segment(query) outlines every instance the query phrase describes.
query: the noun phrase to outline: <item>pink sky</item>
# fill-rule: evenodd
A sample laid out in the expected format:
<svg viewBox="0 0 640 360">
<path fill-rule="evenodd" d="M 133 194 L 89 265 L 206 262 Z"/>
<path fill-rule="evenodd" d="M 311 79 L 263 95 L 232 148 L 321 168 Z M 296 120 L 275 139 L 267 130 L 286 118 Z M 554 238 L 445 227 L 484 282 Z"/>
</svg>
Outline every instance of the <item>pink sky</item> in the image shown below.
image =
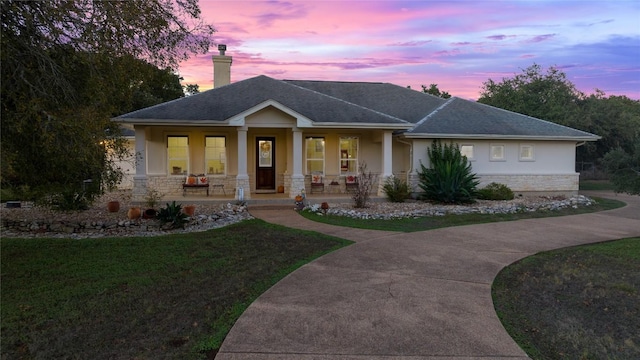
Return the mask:
<svg viewBox="0 0 640 360">
<path fill-rule="evenodd" d="M 557 66 L 580 91 L 590 94 L 597 88 L 609 95 L 623 95 L 640 100 L 640 2 L 623 0 L 597 1 L 584 0 L 526 1 L 297 1 L 221 1 L 199 0 L 204 19 L 216 27 L 215 44 L 227 44 L 227 55 L 233 57 L 231 78 L 233 82 L 260 75 L 281 79 L 387 82 L 416 89 L 435 82 L 441 90 L 462 98 L 477 99 L 483 83 L 489 79 L 496 81 L 513 76 L 534 63 L 544 67 Z M 211 55 L 218 52 L 213 48 L 209 54 L 195 56 L 180 65 L 179 72 L 184 79 L 183 84 L 197 83 L 202 91 L 213 88 Z"/>
</svg>

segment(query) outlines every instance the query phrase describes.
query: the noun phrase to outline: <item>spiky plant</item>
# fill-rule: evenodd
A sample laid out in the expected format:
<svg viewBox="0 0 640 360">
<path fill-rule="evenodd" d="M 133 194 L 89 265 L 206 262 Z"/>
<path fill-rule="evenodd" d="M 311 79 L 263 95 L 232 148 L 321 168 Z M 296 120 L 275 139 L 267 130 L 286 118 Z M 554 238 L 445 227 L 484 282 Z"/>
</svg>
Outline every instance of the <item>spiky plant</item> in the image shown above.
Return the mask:
<svg viewBox="0 0 640 360">
<path fill-rule="evenodd" d="M 438 140 L 433 142 L 430 149 L 428 149 L 428 155 L 430 162 L 430 168 L 426 168 L 422 163 L 421 166 L 422 170 L 418 172 L 419 178 L 419 185 L 424 192 L 423 197 L 427 199 L 443 203 L 468 203 L 474 201 L 476 194 L 476 188 L 479 183 L 477 176 L 472 171 L 471 165 L 466 157 L 461 154 L 457 144 L 442 144 Z"/>
</svg>

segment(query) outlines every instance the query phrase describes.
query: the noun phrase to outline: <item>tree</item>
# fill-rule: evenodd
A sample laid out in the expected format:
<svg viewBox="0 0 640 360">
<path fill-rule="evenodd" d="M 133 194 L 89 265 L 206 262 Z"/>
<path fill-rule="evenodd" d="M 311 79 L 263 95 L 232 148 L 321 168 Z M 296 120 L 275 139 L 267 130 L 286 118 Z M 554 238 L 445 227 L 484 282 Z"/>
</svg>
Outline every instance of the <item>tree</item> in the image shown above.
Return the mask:
<svg viewBox="0 0 640 360">
<path fill-rule="evenodd" d="M 444 91 L 440 91 L 437 84 L 429 84 L 431 85 L 427 88 L 425 85 L 421 85 L 422 89 L 422 92 L 446 99 L 450 98 L 451 96 L 448 92 Z"/>
<path fill-rule="evenodd" d="M 200 93 L 198 84 L 185 84 L 187 85 L 183 86 L 183 91 L 185 95 L 185 96 L 189 96 L 194 95 Z"/>
<path fill-rule="evenodd" d="M 624 192 L 634 195 L 640 195 L 640 137 L 637 137 L 634 142 L 635 144 L 633 150 L 628 152 L 621 148 L 617 148 L 609 152 L 604 156 L 602 161 L 609 176 L 614 186 L 615 192 L 619 193 Z"/>
<path fill-rule="evenodd" d="M 576 89 L 574 85 L 567 79 L 565 74 L 555 67 L 550 67 L 545 74 L 541 65 L 534 64 L 512 78 L 503 78 L 501 82 L 496 82 L 491 79 L 484 83 L 478 102 L 564 125 L 571 126 L 576 124 L 579 111 L 579 101 L 584 95 Z"/>
<path fill-rule="evenodd" d="M 71 189 L 79 191 L 84 179 L 94 179 L 93 184 L 112 185 L 120 176 L 113 160 L 125 155 L 123 142 L 119 135 L 119 127 L 109 119 L 123 112 L 165 100 L 182 93 L 178 77 L 170 70 L 192 53 L 207 52 L 214 28 L 201 21 L 197 0 L 145 0 L 111 1 L 82 0 L 20 1 L 1 1 L 1 112 L 1 140 L 2 160 L 0 177 L 3 186 L 30 188 L 37 193 L 48 194 Z"/>
</svg>

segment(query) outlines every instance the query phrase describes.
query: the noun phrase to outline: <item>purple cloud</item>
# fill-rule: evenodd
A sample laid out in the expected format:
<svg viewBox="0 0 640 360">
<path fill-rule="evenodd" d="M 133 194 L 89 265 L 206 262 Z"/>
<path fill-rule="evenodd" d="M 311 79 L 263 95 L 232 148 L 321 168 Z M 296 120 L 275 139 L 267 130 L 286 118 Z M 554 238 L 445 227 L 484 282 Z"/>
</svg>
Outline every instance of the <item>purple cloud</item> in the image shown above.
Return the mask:
<svg viewBox="0 0 640 360">
<path fill-rule="evenodd" d="M 546 34 L 544 35 L 539 35 L 525 41 L 527 43 L 537 43 L 545 41 L 550 39 L 556 36 L 558 34 Z"/>
<path fill-rule="evenodd" d="M 390 46 L 409 47 L 421 46 L 433 42 L 432 40 L 423 40 L 419 41 L 415 41 L 403 42 L 392 43 L 387 46 Z"/>
</svg>

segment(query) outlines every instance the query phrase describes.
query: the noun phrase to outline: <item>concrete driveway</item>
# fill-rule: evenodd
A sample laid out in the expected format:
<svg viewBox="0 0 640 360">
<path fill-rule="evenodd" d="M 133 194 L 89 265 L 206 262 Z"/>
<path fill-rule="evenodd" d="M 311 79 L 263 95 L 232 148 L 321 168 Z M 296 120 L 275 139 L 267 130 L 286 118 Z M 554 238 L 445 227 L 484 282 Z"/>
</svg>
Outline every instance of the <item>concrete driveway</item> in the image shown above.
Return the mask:
<svg viewBox="0 0 640 360">
<path fill-rule="evenodd" d="M 465 226 L 410 233 L 401 233 L 353 229 L 320 224 L 307 220 L 290 210 L 251 210 L 255 217 L 293 228 L 312 230 L 352 240 L 357 243 L 327 255 L 295 271 L 259 297 L 238 320 L 226 338 L 217 356 L 216 360 L 257 359 L 358 359 L 445 359 L 528 358 L 505 331 L 494 311 L 491 296 L 491 283 L 501 269 L 514 261 L 545 250 L 640 235 L 640 197 L 591 192 L 586 195 L 616 197 L 628 203 L 628 207 L 593 214 Z"/>
</svg>

